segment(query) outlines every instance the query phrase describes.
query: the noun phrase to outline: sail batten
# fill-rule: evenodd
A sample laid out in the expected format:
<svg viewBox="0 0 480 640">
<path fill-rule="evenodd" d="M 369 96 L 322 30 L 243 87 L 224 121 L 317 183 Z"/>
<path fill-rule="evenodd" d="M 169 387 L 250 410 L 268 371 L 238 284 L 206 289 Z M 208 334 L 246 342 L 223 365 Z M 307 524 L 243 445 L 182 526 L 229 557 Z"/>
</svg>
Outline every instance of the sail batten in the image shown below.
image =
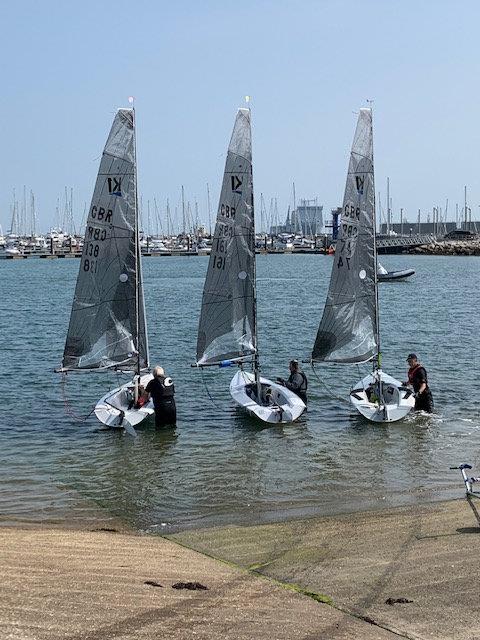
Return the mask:
<svg viewBox="0 0 480 640">
<path fill-rule="evenodd" d="M 197 364 L 203 365 L 230 359 L 242 358 L 256 353 L 256 336 L 254 296 L 255 258 L 255 245 L 250 110 L 239 108 L 229 144 L 209 263 L 203 293 L 197 344 Z"/>
<path fill-rule="evenodd" d="M 327 299 L 312 353 L 312 360 L 345 363 L 361 363 L 372 359 L 377 352 L 376 307 L 374 183 L 372 114 L 371 109 L 361 109 L 359 115 L 351 151 L 341 218 Z"/>
<path fill-rule="evenodd" d="M 119 109 L 114 119 L 102 156 L 86 225 L 84 244 L 66 341 L 62 365 L 63 370 L 103 370 L 117 366 L 126 371 L 146 368 L 148 364 L 148 349 L 140 264 L 140 252 L 137 229 L 135 129 L 134 112 L 130 109 Z"/>
</svg>

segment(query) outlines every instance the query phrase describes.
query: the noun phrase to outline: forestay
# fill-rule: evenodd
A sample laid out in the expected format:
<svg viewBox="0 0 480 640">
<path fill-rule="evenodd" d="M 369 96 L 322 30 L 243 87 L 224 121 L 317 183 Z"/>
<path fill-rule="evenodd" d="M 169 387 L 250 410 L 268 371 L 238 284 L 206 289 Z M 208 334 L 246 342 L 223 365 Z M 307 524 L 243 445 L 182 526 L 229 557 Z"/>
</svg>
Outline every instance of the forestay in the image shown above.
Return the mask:
<svg viewBox="0 0 480 640">
<path fill-rule="evenodd" d="M 102 157 L 87 222 L 84 244 L 63 359 L 64 370 L 97 369 L 119 366 L 122 370 L 136 370 L 148 367 L 148 350 L 142 285 L 137 223 L 136 160 L 134 111 L 130 109 L 118 109 Z"/>
<path fill-rule="evenodd" d="M 238 111 L 228 150 L 216 223 L 203 295 L 197 345 L 197 365 L 210 364 L 224 360 L 252 356 L 256 350 L 255 306 L 254 302 L 255 248 L 250 110 L 243 108 Z"/>
<path fill-rule="evenodd" d="M 313 349 L 312 357 L 313 361 L 348 362 L 363 362 L 372 358 L 377 352 L 377 308 L 376 301 L 374 187 L 372 118 L 371 109 L 361 109 L 359 115 L 351 152 L 341 219 L 330 283 L 326 304 Z"/>
</svg>

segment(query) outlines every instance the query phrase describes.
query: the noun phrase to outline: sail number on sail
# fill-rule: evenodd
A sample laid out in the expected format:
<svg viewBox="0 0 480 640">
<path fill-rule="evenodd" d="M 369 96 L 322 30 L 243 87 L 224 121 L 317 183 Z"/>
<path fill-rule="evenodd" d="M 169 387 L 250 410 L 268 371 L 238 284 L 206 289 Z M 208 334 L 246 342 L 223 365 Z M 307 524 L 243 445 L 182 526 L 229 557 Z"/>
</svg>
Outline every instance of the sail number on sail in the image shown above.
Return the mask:
<svg viewBox="0 0 480 640">
<path fill-rule="evenodd" d="M 211 263 L 213 268 L 218 269 L 225 270 L 231 240 L 235 234 L 235 220 L 237 207 L 230 204 L 220 203 L 217 218 L 217 224 L 212 252 Z M 228 191 L 235 195 L 230 195 L 233 201 L 238 201 L 238 196 L 243 194 L 240 188 L 244 181 L 236 175 L 230 175 L 230 181 L 225 177 L 222 197 L 228 197 Z"/>
<path fill-rule="evenodd" d="M 350 259 L 354 256 L 358 237 L 358 224 L 360 217 L 360 208 L 348 202 L 344 207 L 344 213 L 341 226 L 342 231 L 341 236 L 339 239 L 339 256 L 337 264 L 338 269 L 345 266 L 350 270 Z"/>
<path fill-rule="evenodd" d="M 95 259 L 99 257 L 101 244 L 107 239 L 107 228 L 95 227 L 90 224 L 87 228 L 85 243 L 83 253 L 83 271 L 97 273 L 97 262 Z M 98 207 L 93 205 L 90 214 L 91 221 L 96 221 L 104 223 L 111 223 L 113 214 L 113 210 L 102 207 Z"/>
<path fill-rule="evenodd" d="M 220 215 L 224 217 L 229 218 L 235 219 L 235 213 L 236 211 L 235 207 L 229 206 L 230 205 L 221 204 L 220 209 Z"/>
<path fill-rule="evenodd" d="M 212 266 L 216 269 L 225 269 L 226 261 L 226 255 L 228 252 L 228 248 L 230 240 L 233 236 L 233 226 L 225 222 L 218 225 L 219 236 L 215 238 L 214 245 L 214 254 L 212 257 Z"/>
<path fill-rule="evenodd" d="M 224 270 L 226 263 L 226 257 L 230 243 L 230 239 L 234 237 L 234 225 L 232 224 L 235 218 L 236 208 L 232 206 L 224 204 L 221 204 L 219 210 L 219 217 L 217 225 L 218 233 L 213 246 L 214 250 L 214 254 L 212 257 L 212 268 Z"/>
</svg>

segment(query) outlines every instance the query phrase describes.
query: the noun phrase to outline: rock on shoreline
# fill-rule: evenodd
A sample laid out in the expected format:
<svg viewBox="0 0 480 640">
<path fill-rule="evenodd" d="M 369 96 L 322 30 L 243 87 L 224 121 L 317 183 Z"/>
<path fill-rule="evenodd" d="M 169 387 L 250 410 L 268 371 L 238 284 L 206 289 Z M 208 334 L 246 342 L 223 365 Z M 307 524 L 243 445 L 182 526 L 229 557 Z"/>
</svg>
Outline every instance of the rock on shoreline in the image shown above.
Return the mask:
<svg viewBox="0 0 480 640">
<path fill-rule="evenodd" d="M 466 241 L 450 240 L 434 241 L 428 244 L 415 247 L 408 250 L 407 253 L 412 254 L 437 255 L 447 255 L 470 256 L 480 256 L 480 239 Z"/>
</svg>

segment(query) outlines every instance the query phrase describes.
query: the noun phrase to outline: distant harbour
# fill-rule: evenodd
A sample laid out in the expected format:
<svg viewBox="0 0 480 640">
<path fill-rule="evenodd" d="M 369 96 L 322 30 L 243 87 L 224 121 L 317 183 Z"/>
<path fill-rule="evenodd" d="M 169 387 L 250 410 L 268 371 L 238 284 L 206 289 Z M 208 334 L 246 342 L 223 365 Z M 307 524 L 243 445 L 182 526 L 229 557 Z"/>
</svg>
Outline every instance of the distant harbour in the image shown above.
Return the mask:
<svg viewBox="0 0 480 640">
<path fill-rule="evenodd" d="M 378 236 L 377 241 L 377 249 L 379 254 L 408 254 L 458 256 L 480 256 L 480 237 L 477 233 L 466 239 L 453 239 L 429 235 L 389 236 Z M 334 252 L 334 241 L 328 236 L 323 235 L 312 238 L 308 246 L 290 246 L 283 248 L 276 237 L 265 237 L 261 243 L 257 243 L 256 253 L 277 255 L 288 254 L 330 254 Z M 51 246 L 48 250 L 44 248 L 38 249 L 22 248 L 15 252 L 10 253 L 6 251 L 0 252 L 0 259 L 18 260 L 29 258 L 53 259 L 60 258 L 81 258 L 82 250 L 78 248 L 78 243 L 68 246 Z M 205 256 L 210 254 L 210 247 L 190 248 L 195 246 L 193 242 L 186 248 L 169 250 L 165 249 L 160 250 L 150 246 L 142 246 L 141 250 L 144 257 L 180 257 Z"/>
</svg>

